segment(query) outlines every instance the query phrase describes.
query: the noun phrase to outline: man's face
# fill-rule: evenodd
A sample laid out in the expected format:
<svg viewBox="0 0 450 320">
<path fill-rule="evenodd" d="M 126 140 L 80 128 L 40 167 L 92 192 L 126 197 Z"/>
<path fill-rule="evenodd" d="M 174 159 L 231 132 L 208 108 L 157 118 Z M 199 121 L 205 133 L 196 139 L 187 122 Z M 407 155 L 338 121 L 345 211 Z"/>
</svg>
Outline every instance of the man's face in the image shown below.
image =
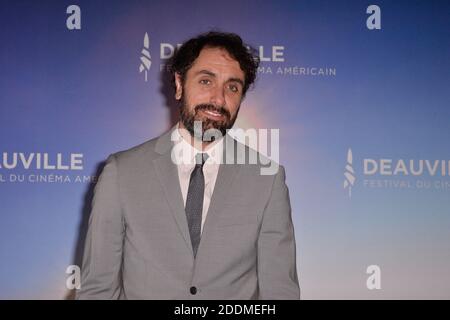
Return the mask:
<svg viewBox="0 0 450 320">
<path fill-rule="evenodd" d="M 181 123 L 194 137 L 194 121 L 202 121 L 202 133 L 209 129 L 218 129 L 224 136 L 227 129 L 231 128 L 235 122 L 243 95 L 244 78 L 244 73 L 241 69 L 238 62 L 230 56 L 228 52 L 221 48 L 206 48 L 202 49 L 199 55 L 191 67 L 187 72 L 183 83 L 180 75 L 175 73 L 176 91 L 176 99 L 182 101 L 181 112 Z"/>
</svg>

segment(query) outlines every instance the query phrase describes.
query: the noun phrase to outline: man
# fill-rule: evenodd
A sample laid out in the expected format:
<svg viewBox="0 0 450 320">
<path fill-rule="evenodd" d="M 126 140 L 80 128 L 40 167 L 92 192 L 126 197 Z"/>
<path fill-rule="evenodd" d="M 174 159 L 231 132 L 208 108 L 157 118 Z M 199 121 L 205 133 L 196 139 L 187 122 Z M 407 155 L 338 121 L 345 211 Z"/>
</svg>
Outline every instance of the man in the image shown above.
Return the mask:
<svg viewBox="0 0 450 320">
<path fill-rule="evenodd" d="M 300 295 L 296 267 L 296 251 L 289 196 L 283 167 L 279 166 L 276 175 L 261 175 L 261 164 L 238 161 L 249 158 L 235 150 L 243 150 L 249 154 L 253 152 L 225 134 L 233 125 L 246 92 L 255 79 L 259 60 L 243 44 L 241 38 L 235 34 L 211 32 L 188 41 L 179 49 L 173 59 L 173 67 L 176 99 L 180 101 L 180 122 L 166 134 L 131 149 L 110 156 L 96 186 L 83 260 L 81 288 L 77 294 L 78 298 L 87 299 L 298 299 Z"/>
</svg>

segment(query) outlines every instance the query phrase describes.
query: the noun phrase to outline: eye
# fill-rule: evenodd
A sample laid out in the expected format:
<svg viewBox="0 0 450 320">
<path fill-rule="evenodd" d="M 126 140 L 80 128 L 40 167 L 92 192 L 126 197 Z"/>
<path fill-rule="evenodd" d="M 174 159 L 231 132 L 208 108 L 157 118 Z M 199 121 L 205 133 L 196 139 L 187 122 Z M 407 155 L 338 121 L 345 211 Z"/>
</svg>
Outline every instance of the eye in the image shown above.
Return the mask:
<svg viewBox="0 0 450 320">
<path fill-rule="evenodd" d="M 229 88 L 232 92 L 237 93 L 239 92 L 239 87 L 237 85 L 231 84 L 230 83 Z"/>
<path fill-rule="evenodd" d="M 202 79 L 198 82 L 201 84 L 206 85 L 208 85 L 212 82 L 208 79 Z"/>
</svg>

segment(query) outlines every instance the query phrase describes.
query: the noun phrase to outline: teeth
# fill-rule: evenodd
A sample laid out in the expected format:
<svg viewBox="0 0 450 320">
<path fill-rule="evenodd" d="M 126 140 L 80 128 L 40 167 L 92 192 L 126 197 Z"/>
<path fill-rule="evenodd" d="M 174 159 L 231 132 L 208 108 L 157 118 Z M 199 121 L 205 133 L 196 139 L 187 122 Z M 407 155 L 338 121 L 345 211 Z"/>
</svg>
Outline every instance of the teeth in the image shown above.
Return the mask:
<svg viewBox="0 0 450 320">
<path fill-rule="evenodd" d="M 205 111 L 205 112 L 214 116 L 221 116 L 221 114 L 217 112 L 208 110 Z"/>
</svg>

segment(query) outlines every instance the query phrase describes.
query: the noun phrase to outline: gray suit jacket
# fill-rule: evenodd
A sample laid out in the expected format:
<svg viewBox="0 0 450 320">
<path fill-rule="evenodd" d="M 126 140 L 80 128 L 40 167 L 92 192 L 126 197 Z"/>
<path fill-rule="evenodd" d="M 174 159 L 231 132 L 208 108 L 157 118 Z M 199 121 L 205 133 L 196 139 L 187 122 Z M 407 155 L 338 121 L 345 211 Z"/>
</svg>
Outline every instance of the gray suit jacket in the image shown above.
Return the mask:
<svg viewBox="0 0 450 320">
<path fill-rule="evenodd" d="M 176 166 L 171 160 L 172 143 L 170 132 L 131 149 L 110 155 L 96 186 L 83 258 L 81 288 L 77 293 L 77 299 L 299 299 L 300 293 L 296 268 L 296 250 L 288 189 L 285 183 L 285 172 L 281 165 L 276 175 L 260 175 L 261 164 L 221 164 L 197 254 L 194 259 Z M 224 157 L 226 161 L 236 160 L 236 152 L 228 152 L 239 143 L 227 136 L 224 146 Z M 246 153 L 255 152 L 245 147 Z"/>
</svg>

